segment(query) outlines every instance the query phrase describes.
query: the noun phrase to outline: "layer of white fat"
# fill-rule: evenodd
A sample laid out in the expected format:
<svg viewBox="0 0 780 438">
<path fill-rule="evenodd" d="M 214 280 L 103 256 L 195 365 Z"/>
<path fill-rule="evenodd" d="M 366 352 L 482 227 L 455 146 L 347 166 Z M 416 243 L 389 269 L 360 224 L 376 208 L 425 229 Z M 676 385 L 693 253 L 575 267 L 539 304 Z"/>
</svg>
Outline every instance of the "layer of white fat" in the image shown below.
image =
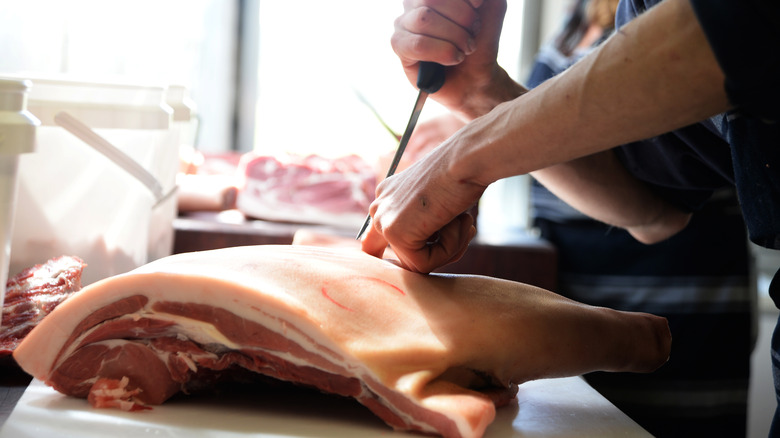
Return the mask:
<svg viewBox="0 0 780 438">
<path fill-rule="evenodd" d="M 66 339 L 70 337 L 79 323 L 91 313 L 122 299 L 135 295 L 142 295 L 149 299 L 145 309 L 151 309 L 155 300 L 188 304 L 202 304 L 221 308 L 242 318 L 256 322 L 297 343 L 304 349 L 342 366 L 339 371 L 328 371 L 344 375 L 346 370 L 351 375 L 357 376 L 372 392 L 381 393 L 383 388 L 396 392 L 422 409 L 439 412 L 457 422 L 450 414 L 423 406 L 424 401 L 396 387 L 395 382 L 386 382 L 330 338 L 307 317 L 306 306 L 282 288 L 257 280 L 252 271 L 241 272 L 241 263 L 262 263 L 264 258 L 279 259 L 299 251 L 303 254 L 322 252 L 325 258 L 340 257 L 340 253 L 315 249 L 299 250 L 295 248 L 269 248 L 247 247 L 218 250 L 209 253 L 174 256 L 151 263 L 127 275 L 114 277 L 89 287 L 64 302 L 59 308 L 64 311 L 41 323 L 42 331 L 23 353 L 26 370 L 37 377 L 45 379 L 50 371 L 58 365 L 50 366 Z M 202 342 L 215 336 L 216 329 L 206 322 L 180 322 L 188 328 L 179 332 L 186 336 L 190 333 Z M 407 414 L 398 410 L 383 397 L 378 397 L 381 403 L 408 423 L 427 431 L 433 431 L 428 425 L 415 421 Z M 291 363 L 314 366 L 309 360 L 287 356 L 283 359 Z M 223 287 L 220 283 L 228 283 L 231 292 L 224 297 L 217 292 Z M 81 334 L 69 347 L 72 351 L 87 334 Z M 142 311 L 131 317 L 137 318 L 146 313 Z M 61 353 L 60 360 L 73 352 Z M 157 318 L 172 317 L 155 314 Z"/>
<path fill-rule="evenodd" d="M 423 422 L 415 418 L 407 412 L 400 410 L 394 405 L 389 403 L 387 399 L 378 395 L 375 386 L 372 381 L 363 376 L 361 380 L 363 383 L 362 393 L 356 398 L 375 399 L 379 401 L 381 405 L 385 407 L 392 412 L 398 417 L 402 419 L 405 424 L 414 426 L 424 433 L 439 434 L 438 430 L 428 423 Z M 420 404 L 418 400 L 411 398 L 407 395 L 402 393 L 404 397 L 410 400 L 422 410 L 431 411 Z M 456 419 L 452 419 L 450 416 L 443 412 L 437 411 L 433 411 L 444 415 L 456 422 L 459 429 L 461 428 Z M 398 392 L 395 388 L 387 387 L 391 392 Z"/>
<path fill-rule="evenodd" d="M 375 375 L 359 364 L 342 362 L 334 363 L 334 368 L 326 369 L 316 365 L 310 361 L 284 351 L 264 349 L 253 347 L 249 350 L 260 351 L 294 365 L 316 368 L 326 372 L 343 374 L 344 368 L 354 372 L 353 376 L 362 382 L 363 392 L 360 397 L 373 398 L 408 424 L 418 428 L 424 432 L 434 433 L 438 431 L 430 425 L 416 419 L 406 411 L 400 410 L 385 398 L 374 394 L 381 393 L 383 387 L 395 392 L 399 389 L 404 394 L 403 387 L 399 388 L 385 387 Z M 216 346 L 225 350 L 247 350 L 248 348 L 231 341 L 220 332 L 213 324 L 181 316 L 155 312 L 140 311 L 124 315 L 111 321 L 125 319 L 138 320 L 151 317 L 176 323 L 169 335 L 182 340 L 189 340 L 204 346 Z M 290 323 L 265 314 L 262 326 L 285 335 L 310 353 L 318 355 L 323 351 L 312 343 L 310 337 L 301 335 L 300 331 L 290 328 Z M 200 360 L 204 358 L 216 360 L 221 352 L 206 352 L 195 355 L 173 351 L 155 351 L 156 355 L 162 363 L 168 363 L 169 356 L 173 354 L 186 363 L 192 372 L 196 372 Z M 101 323 L 80 335 L 61 358 L 55 368 L 76 350 L 81 341 L 95 330 L 100 330 Z M 93 343 L 92 345 L 102 345 L 109 349 L 120 347 L 134 340 L 122 339 L 110 339 Z M 83 384 L 93 385 L 96 381 L 98 376 L 83 381 Z M 459 429 L 464 430 L 462 422 L 450 417 L 456 424 Z M 403 395 L 422 409 L 426 410 L 419 402 Z"/>
<path fill-rule="evenodd" d="M 377 392 L 377 388 L 372 388 L 375 384 L 365 376 L 354 376 L 363 382 L 362 393 L 356 398 L 374 399 L 378 400 L 381 404 L 400 418 L 407 424 L 420 429 L 420 431 L 435 434 L 439 431 L 429 424 L 416 419 L 406 411 L 399 410 L 396 406 L 388 402 L 385 398 L 377 396 L 371 389 Z M 206 358 L 215 360 L 219 357 L 213 353 L 204 353 L 194 356 L 173 351 L 155 351 L 156 354 L 161 363 L 168 363 L 169 355 L 175 355 L 186 362 L 192 372 L 197 372 L 197 362 L 202 358 Z M 97 345 L 104 346 L 108 349 L 120 348 L 133 340 L 117 339 L 112 339 L 94 343 L 91 345 Z M 455 423 L 463 436 L 468 436 L 463 432 L 467 426 L 461 419 L 449 417 Z M 82 385 L 92 386 L 98 379 L 98 375 L 82 381 Z M 267 351 L 270 355 L 288 360 L 289 355 L 283 354 L 277 351 Z M 311 366 L 311 363 L 303 363 L 300 365 Z"/>
<path fill-rule="evenodd" d="M 344 361 L 343 357 L 312 342 L 312 338 L 304 335 L 301 331 L 289 329 L 290 324 L 278 318 L 262 313 L 255 315 L 254 321 L 294 342 L 303 348 L 306 352 L 324 359 L 322 363 L 333 364 L 333 367 L 322 367 L 305 358 L 297 356 L 290 352 L 251 347 L 233 342 L 218 330 L 213 324 L 183 316 L 145 310 L 141 310 L 136 312 L 123 315 L 95 326 L 80 334 L 60 357 L 59 361 L 53 368 L 60 366 L 64 360 L 78 349 L 82 342 L 94 332 L 101 329 L 105 323 L 126 320 L 136 321 L 146 318 L 151 318 L 170 322 L 174 324 L 164 336 L 175 337 L 182 340 L 189 340 L 200 345 L 223 350 L 245 351 L 250 350 L 266 352 L 296 366 L 305 366 L 315 368 L 332 373 L 337 372 L 341 374 L 347 369 L 355 376 L 366 371 L 357 361 L 350 362 Z M 143 340 L 144 334 L 139 331 L 138 338 Z"/>
</svg>

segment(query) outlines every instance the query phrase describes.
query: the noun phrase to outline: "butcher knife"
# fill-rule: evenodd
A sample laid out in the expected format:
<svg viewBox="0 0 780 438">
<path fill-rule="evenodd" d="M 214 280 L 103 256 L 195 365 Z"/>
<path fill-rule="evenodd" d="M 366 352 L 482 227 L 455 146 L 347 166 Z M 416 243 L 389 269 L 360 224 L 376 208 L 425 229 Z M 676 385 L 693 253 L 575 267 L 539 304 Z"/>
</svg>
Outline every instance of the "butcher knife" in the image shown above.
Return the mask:
<svg viewBox="0 0 780 438">
<path fill-rule="evenodd" d="M 444 83 L 445 77 L 444 70 L 444 66 L 433 62 L 420 62 L 417 80 L 417 86 L 419 92 L 411 115 L 389 168 L 385 178 L 392 176 L 395 172 L 413 131 L 428 95 L 439 90 Z M 369 214 L 355 239 L 360 240 L 362 236 L 369 226 L 371 218 Z"/>
</svg>

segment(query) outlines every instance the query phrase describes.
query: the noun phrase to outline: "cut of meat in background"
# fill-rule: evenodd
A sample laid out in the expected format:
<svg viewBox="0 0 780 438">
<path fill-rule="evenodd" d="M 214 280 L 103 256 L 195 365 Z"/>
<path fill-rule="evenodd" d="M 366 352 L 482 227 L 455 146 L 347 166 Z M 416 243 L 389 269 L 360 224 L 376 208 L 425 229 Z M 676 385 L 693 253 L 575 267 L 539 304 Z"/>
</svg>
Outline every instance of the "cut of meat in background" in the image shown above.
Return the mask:
<svg viewBox="0 0 780 438">
<path fill-rule="evenodd" d="M 359 229 L 375 196 L 376 180 L 373 166 L 358 156 L 354 155 L 337 158 L 326 158 L 314 155 L 303 157 L 290 155 L 278 157 L 262 156 L 250 153 L 243 156 L 239 168 L 240 179 L 237 208 L 247 216 L 266 220 L 329 225 L 354 229 Z"/>
<path fill-rule="evenodd" d="M 47 315 L 63 301 L 81 289 L 81 274 L 86 265 L 80 258 L 69 256 L 61 256 L 50 260 L 45 263 L 28 268 L 19 273 L 10 279 L 7 284 L 0 328 L 0 357 L 11 354 L 26 335 Z"/>
</svg>

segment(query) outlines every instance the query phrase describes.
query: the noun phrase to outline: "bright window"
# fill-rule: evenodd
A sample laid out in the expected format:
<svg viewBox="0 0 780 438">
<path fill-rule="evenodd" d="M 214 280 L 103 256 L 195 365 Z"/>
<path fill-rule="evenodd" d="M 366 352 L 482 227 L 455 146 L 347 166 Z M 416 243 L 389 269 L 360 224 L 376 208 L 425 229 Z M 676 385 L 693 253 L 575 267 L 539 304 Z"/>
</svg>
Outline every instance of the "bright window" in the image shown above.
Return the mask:
<svg viewBox="0 0 780 438">
<path fill-rule="evenodd" d="M 87 81 L 133 83 L 158 86 L 185 85 L 197 103 L 201 121 L 200 146 L 207 150 L 226 150 L 232 147 L 234 83 L 236 63 L 238 1 L 214 0 L 135 0 L 128 2 L 93 0 L 0 0 L 0 74 L 27 74 L 33 77 L 55 76 Z"/>
<path fill-rule="evenodd" d="M 358 97 L 358 93 L 365 97 L 395 132 L 402 132 L 412 109 L 417 91 L 406 79 L 399 62 L 390 45 L 394 19 L 402 12 L 402 2 L 398 0 L 344 0 L 336 3 L 317 0 L 301 0 L 294 2 L 260 2 L 260 35 L 257 114 L 256 149 L 265 153 L 281 150 L 329 155 L 358 153 L 370 158 L 395 147 L 396 143 Z M 502 43 L 503 64 L 514 74 L 518 65 L 521 27 L 516 25 L 505 27 Z M 519 24 L 522 2 L 510 2 L 509 20 Z M 422 119 L 441 113 L 443 109 L 429 99 L 422 115 Z"/>
<path fill-rule="evenodd" d="M 245 0 L 135 0 L 131 2 L 96 0 L 0 0 L 0 74 L 65 75 L 84 80 L 186 86 L 197 105 L 199 136 L 196 146 L 204 152 L 241 151 L 314 153 L 329 156 L 357 153 L 370 160 L 393 149 L 396 143 L 357 96 L 362 94 L 396 133 L 405 128 L 417 91 L 409 84 L 390 45 L 394 19 L 402 12 L 402 0 L 343 0 L 337 3 L 318 0 L 277 1 Z M 538 18 L 553 4 L 562 4 L 568 0 L 509 0 L 499 55 L 501 65 L 519 80 L 542 30 Z M 429 99 L 421 120 L 443 113 L 443 109 Z M 515 198 L 517 190 L 498 190 L 497 206 L 507 197 Z"/>
</svg>

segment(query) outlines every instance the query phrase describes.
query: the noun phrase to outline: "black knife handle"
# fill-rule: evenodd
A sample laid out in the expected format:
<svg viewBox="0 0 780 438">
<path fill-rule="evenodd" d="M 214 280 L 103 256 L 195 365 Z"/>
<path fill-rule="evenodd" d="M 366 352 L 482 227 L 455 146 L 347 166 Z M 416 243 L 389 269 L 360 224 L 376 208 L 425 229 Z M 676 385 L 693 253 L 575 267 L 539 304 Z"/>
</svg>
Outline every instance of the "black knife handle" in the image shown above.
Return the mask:
<svg viewBox="0 0 780 438">
<path fill-rule="evenodd" d="M 417 81 L 417 88 L 429 94 L 434 93 L 440 89 L 444 83 L 445 77 L 445 69 L 443 65 L 433 62 L 421 61 L 419 67 Z"/>
</svg>

